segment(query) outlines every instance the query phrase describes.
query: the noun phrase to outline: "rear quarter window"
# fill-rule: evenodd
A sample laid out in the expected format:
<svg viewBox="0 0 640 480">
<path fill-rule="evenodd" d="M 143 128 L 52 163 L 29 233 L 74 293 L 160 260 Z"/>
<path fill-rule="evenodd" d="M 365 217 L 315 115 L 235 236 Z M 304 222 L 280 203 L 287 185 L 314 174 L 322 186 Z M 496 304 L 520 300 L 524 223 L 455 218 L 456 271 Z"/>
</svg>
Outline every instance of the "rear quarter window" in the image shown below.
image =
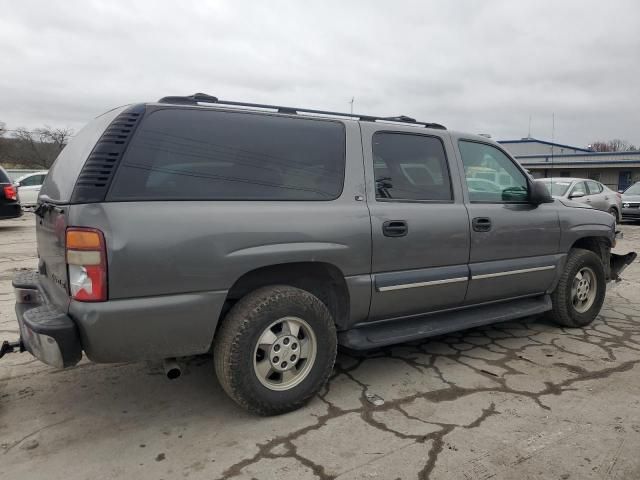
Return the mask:
<svg viewBox="0 0 640 480">
<path fill-rule="evenodd" d="M 334 200 L 342 193 L 345 163 L 345 130 L 341 122 L 239 112 L 186 109 L 164 109 L 150 113 L 138 128 L 121 162 L 107 199 L 114 201 L 157 200 Z"/>
</svg>

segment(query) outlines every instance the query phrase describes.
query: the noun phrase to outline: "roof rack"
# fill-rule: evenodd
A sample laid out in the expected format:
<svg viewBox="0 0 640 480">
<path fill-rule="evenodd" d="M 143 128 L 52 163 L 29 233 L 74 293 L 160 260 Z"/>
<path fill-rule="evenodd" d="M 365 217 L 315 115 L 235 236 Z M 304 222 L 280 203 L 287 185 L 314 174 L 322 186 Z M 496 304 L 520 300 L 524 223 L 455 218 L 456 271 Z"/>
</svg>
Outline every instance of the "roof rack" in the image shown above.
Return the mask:
<svg viewBox="0 0 640 480">
<path fill-rule="evenodd" d="M 446 130 L 446 127 L 437 123 L 420 122 L 413 118 L 404 115 L 391 117 L 381 117 L 351 113 L 335 112 L 303 108 L 242 102 L 222 100 L 214 96 L 202 93 L 196 93 L 189 96 L 169 96 L 161 98 L 158 103 L 189 105 L 196 105 L 200 103 L 205 103 L 232 106 L 248 107 L 274 110 L 280 113 L 290 114 L 307 113 L 340 117 L 354 118 L 363 121 L 369 121 L 374 122 L 378 121 L 398 123 L 406 123 L 427 128 Z"/>
</svg>

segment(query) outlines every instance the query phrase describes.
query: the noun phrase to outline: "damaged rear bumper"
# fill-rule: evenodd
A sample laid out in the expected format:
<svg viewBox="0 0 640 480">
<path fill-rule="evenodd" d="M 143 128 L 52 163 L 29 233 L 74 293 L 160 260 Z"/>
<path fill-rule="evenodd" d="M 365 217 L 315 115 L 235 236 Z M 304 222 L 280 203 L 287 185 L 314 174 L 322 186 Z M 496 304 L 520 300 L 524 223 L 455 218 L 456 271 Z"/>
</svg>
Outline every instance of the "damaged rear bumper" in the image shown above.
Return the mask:
<svg viewBox="0 0 640 480">
<path fill-rule="evenodd" d="M 20 329 L 21 342 L 20 350 L 25 349 L 41 361 L 49 365 L 59 368 L 69 367 L 78 363 L 83 355 L 78 331 L 75 324 L 68 315 L 60 310 L 49 302 L 40 285 L 38 273 L 34 271 L 19 272 L 13 280 L 16 298 L 15 310 Z"/>
</svg>

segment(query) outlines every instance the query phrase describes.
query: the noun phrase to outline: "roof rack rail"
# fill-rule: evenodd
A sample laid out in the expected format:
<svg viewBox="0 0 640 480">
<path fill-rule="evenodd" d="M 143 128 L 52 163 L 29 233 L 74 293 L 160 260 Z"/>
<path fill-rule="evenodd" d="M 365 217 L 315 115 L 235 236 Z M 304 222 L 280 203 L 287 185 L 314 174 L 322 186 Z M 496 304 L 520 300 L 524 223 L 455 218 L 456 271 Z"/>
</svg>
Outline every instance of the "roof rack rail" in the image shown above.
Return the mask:
<svg viewBox="0 0 640 480">
<path fill-rule="evenodd" d="M 161 103 L 187 105 L 196 105 L 200 103 L 206 103 L 230 106 L 250 107 L 255 108 L 275 110 L 279 113 L 292 114 L 305 113 L 352 118 L 364 121 L 369 121 L 373 122 L 378 121 L 398 123 L 406 123 L 427 128 L 446 130 L 446 126 L 436 123 L 420 122 L 413 118 L 404 115 L 389 117 L 381 117 L 349 113 L 327 111 L 295 107 L 291 107 L 263 104 L 222 100 L 217 97 L 202 93 L 196 93 L 189 96 L 166 96 L 157 101 Z"/>
</svg>

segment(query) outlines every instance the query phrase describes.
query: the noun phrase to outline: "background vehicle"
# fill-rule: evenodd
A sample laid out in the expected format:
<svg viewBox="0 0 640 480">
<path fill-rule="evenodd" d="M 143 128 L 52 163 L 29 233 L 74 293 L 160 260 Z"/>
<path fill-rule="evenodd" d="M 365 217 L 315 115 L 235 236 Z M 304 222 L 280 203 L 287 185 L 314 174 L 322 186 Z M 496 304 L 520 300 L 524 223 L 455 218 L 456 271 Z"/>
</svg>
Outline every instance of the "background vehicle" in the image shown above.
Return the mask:
<svg viewBox="0 0 640 480">
<path fill-rule="evenodd" d="M 0 219 L 6 219 L 20 217 L 22 214 L 20 203 L 18 199 L 17 192 L 14 186 L 11 182 L 5 170 L 0 165 Z"/>
<path fill-rule="evenodd" d="M 622 220 L 640 220 L 640 182 L 637 182 L 626 190 L 622 195 Z"/>
<path fill-rule="evenodd" d="M 320 389 L 332 371 L 338 343 L 353 349 L 368 349 L 546 312 L 562 325 L 578 327 L 592 322 L 603 303 L 606 279 L 616 278 L 636 255 L 616 256 L 610 250 L 616 238 L 612 216 L 565 200 L 554 200 L 544 186 L 535 182 L 497 143 L 479 136 L 453 132 L 440 125 L 401 117 L 386 118 L 224 101 L 198 93 L 190 97 L 166 97 L 158 102 L 121 107 L 101 115 L 78 133 L 58 157 L 43 186 L 36 211 L 39 271 L 21 273 L 14 280 L 17 316 L 26 348 L 43 362 L 60 367 L 75 365 L 84 353 L 95 362 L 114 362 L 164 358 L 169 377 L 179 373 L 174 358 L 213 351 L 216 373 L 223 388 L 237 403 L 258 414 L 278 414 L 300 407 Z M 467 187 L 465 179 L 492 169 L 497 177 L 508 177 L 499 190 L 479 191 Z"/>
<path fill-rule="evenodd" d="M 40 172 L 31 173 L 20 177 L 15 180 L 14 184 L 17 189 L 19 198 L 22 206 L 32 206 L 36 205 L 39 192 L 48 172 L 46 171 L 38 171 Z"/>
<path fill-rule="evenodd" d="M 587 179 L 575 178 L 558 177 L 556 178 L 550 178 L 540 179 L 541 182 L 545 184 L 553 196 L 568 199 L 591 206 L 596 209 L 604 211 L 614 215 L 617 221 L 621 220 L 622 204 L 621 195 L 615 192 L 599 182 Z"/>
</svg>

